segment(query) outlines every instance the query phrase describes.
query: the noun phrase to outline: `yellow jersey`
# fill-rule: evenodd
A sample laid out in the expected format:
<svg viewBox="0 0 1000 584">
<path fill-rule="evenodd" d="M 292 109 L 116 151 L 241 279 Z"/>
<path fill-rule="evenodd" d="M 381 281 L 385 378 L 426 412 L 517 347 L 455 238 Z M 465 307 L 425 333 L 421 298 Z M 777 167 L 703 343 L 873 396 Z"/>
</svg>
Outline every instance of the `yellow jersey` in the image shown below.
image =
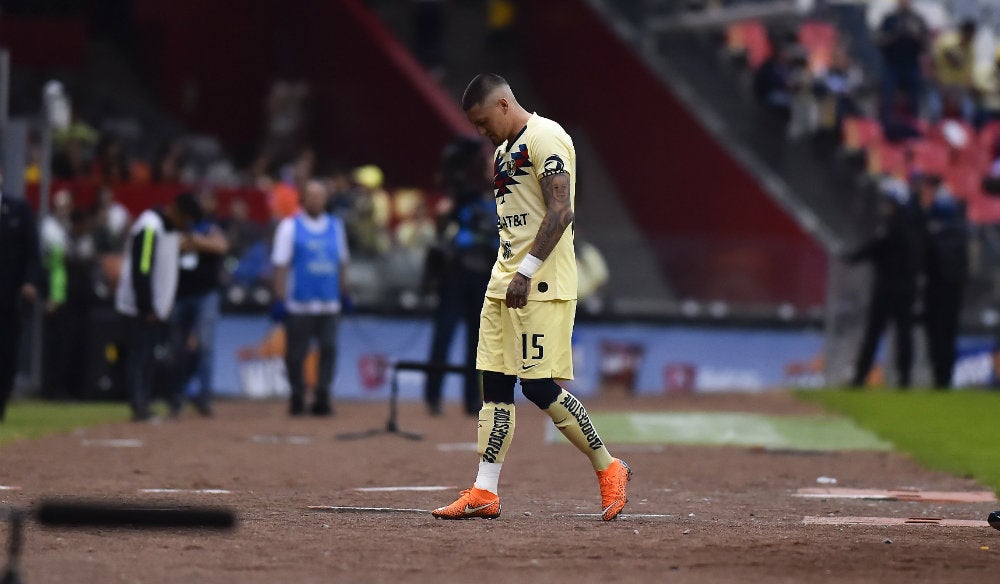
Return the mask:
<svg viewBox="0 0 1000 584">
<path fill-rule="evenodd" d="M 543 176 L 566 171 L 570 178 L 570 204 L 575 208 L 576 157 L 572 139 L 559 124 L 533 113 L 519 135 L 497 147 L 494 159 L 494 191 L 497 209 L 500 246 L 486 294 L 488 297 L 504 299 L 510 282 L 522 261 L 530 251 L 546 208 L 539 181 Z M 532 277 L 528 300 L 572 300 L 577 298 L 578 277 L 574 249 L 573 225 L 567 228 L 553 250 Z"/>
</svg>

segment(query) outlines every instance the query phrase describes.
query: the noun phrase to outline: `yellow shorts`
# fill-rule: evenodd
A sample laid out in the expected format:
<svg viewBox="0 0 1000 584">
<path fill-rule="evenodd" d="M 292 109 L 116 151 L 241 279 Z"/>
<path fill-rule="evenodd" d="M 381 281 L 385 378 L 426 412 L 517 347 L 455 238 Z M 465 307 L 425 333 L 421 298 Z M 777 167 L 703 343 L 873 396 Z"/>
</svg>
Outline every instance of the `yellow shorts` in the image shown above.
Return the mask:
<svg viewBox="0 0 1000 584">
<path fill-rule="evenodd" d="M 573 367 L 571 342 L 577 301 L 528 301 L 527 306 L 516 310 L 508 309 L 504 300 L 486 297 L 481 312 L 477 359 L 477 369 L 498 372 L 527 379 L 573 379 Z"/>
</svg>

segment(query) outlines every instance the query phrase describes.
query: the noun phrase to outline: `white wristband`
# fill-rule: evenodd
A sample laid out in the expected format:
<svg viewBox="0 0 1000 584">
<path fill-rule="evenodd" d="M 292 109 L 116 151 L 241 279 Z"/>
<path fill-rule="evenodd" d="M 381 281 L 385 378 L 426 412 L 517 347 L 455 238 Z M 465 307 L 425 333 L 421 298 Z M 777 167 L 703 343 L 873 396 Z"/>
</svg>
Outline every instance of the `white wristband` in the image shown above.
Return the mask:
<svg viewBox="0 0 1000 584">
<path fill-rule="evenodd" d="M 544 261 L 536 257 L 529 253 L 522 261 L 517 271 L 521 274 L 528 278 L 532 278 Z"/>
</svg>

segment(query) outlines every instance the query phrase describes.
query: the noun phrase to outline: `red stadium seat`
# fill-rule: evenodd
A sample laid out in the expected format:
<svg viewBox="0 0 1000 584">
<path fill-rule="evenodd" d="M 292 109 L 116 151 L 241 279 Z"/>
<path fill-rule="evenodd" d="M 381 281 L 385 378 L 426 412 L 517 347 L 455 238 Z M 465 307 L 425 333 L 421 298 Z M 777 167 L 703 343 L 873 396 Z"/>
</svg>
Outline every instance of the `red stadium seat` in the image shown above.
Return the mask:
<svg viewBox="0 0 1000 584">
<path fill-rule="evenodd" d="M 946 173 L 950 165 L 950 152 L 947 146 L 939 142 L 926 140 L 918 140 L 910 143 L 909 148 L 911 155 L 910 170 L 924 174 L 930 174 L 942 176 Z"/>
<path fill-rule="evenodd" d="M 844 147 L 849 151 L 854 152 L 862 150 L 873 144 L 883 141 L 884 137 L 881 124 L 877 121 L 873 119 L 861 117 L 848 117 L 843 121 L 844 143 Z"/>
<path fill-rule="evenodd" d="M 978 169 L 966 166 L 952 166 L 948 171 L 944 178 L 948 187 L 956 198 L 970 202 L 970 213 L 972 203 L 975 199 L 984 197 L 981 186 L 983 175 Z"/>
<path fill-rule="evenodd" d="M 799 41 L 808 53 L 810 70 L 815 73 L 824 71 L 829 68 L 830 63 L 838 42 L 838 34 L 836 29 L 832 24 L 821 21 L 810 21 L 802 24 L 799 29 L 798 34 Z"/>
<path fill-rule="evenodd" d="M 751 20 L 732 24 L 727 29 L 727 46 L 732 53 L 745 53 L 749 65 L 754 69 L 758 68 L 771 54 L 772 50 L 766 29 L 761 21 Z"/>
<path fill-rule="evenodd" d="M 889 175 L 906 179 L 907 173 L 906 151 L 905 146 L 898 146 L 884 141 L 873 144 L 867 148 L 867 170 L 870 175 Z"/>
</svg>

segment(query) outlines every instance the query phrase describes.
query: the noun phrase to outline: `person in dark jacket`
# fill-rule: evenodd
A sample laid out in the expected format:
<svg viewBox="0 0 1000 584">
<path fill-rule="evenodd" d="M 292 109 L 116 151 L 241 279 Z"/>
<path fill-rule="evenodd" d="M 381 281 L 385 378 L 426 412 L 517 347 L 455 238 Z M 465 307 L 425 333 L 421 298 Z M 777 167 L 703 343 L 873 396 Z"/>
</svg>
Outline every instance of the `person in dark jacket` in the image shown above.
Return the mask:
<svg viewBox="0 0 1000 584">
<path fill-rule="evenodd" d="M 857 357 L 852 387 L 862 387 L 871 369 L 880 338 L 890 321 L 894 324 L 896 341 L 895 361 L 899 387 L 905 388 L 910 385 L 913 356 L 912 329 L 914 318 L 914 306 L 917 296 L 917 280 L 920 272 L 922 251 L 919 213 L 905 184 L 901 184 L 889 190 L 882 202 L 883 224 L 874 238 L 846 258 L 850 262 L 870 261 L 874 268 L 874 281 L 863 340 Z"/>
<path fill-rule="evenodd" d="M 189 193 L 182 193 L 164 208 L 149 209 L 140 214 L 130 230 L 125 246 L 125 256 L 115 298 L 115 309 L 126 318 L 129 332 L 126 359 L 126 375 L 133 421 L 142 422 L 153 420 L 150 405 L 153 396 L 155 355 L 156 347 L 166 339 L 167 328 L 173 308 L 179 275 L 180 232 L 187 231 L 190 225 L 201 220 L 202 212 L 197 200 Z"/>
<path fill-rule="evenodd" d="M 441 176 L 452 207 L 439 220 L 440 243 L 432 249 L 425 266 L 425 287 L 435 289 L 439 301 L 434 316 L 434 329 L 429 361 L 433 364 L 447 364 L 449 350 L 459 321 L 465 325 L 464 365 L 468 368 L 464 377 L 463 410 L 470 416 L 478 414 L 482 406 L 482 394 L 475 364 L 482 299 L 488 284 L 498 245 L 496 205 L 485 173 L 486 165 L 482 141 L 472 137 L 459 137 L 447 145 L 442 156 Z M 427 375 L 424 392 L 425 402 L 431 415 L 440 414 L 443 374 L 440 370 L 431 370 Z"/>
<path fill-rule="evenodd" d="M 925 241 L 924 269 L 925 279 L 922 300 L 924 311 L 923 318 L 932 368 L 934 387 L 941 389 L 951 387 L 953 370 L 956 358 L 956 348 L 962 299 L 968 268 L 968 227 L 962 206 L 942 186 L 940 177 L 927 176 L 918 183 L 918 191 L 925 218 Z"/>
<path fill-rule="evenodd" d="M 0 403 L 0 423 L 4 420 L 7 402 L 13 390 L 21 332 L 22 316 L 20 312 L 24 304 L 34 302 L 38 294 L 38 285 L 41 275 L 39 260 L 39 246 L 36 220 L 29 206 L 25 201 L 7 196 L 0 190 L 0 324 Z M 0 187 L 2 187 L 2 175 L 0 175 Z"/>
</svg>

